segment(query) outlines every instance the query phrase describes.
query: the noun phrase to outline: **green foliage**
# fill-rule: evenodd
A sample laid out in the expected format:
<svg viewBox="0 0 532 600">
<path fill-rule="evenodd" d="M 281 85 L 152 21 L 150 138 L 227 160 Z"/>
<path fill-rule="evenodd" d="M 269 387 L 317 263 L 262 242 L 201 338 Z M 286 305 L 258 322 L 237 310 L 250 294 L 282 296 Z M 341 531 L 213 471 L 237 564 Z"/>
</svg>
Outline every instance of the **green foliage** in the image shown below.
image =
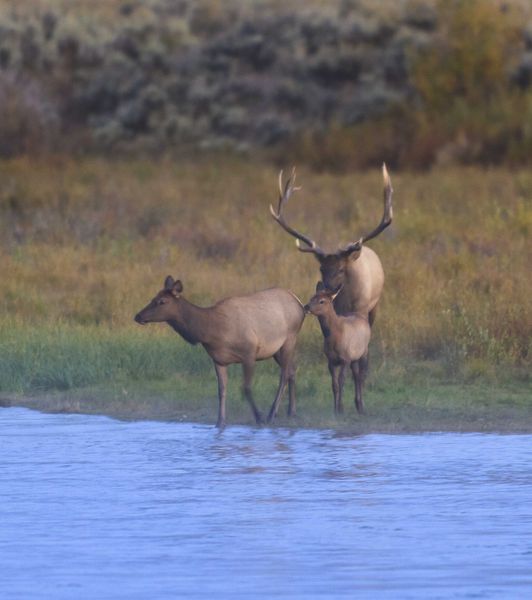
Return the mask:
<svg viewBox="0 0 532 600">
<path fill-rule="evenodd" d="M 341 171 L 375 165 L 386 159 L 390 164 L 420 168 L 452 163 L 528 164 L 532 148 L 532 51 L 527 26 L 532 14 L 523 1 L 470 0 L 346 1 L 327 2 L 294 0 L 288 4 L 273 0 L 257 2 L 206 0 L 131 2 L 99 2 L 55 0 L 19 3 L 7 0 L 0 8 L 0 156 L 12 156 L 46 150 L 147 153 L 217 150 L 250 153 L 261 147 L 276 160 L 290 153 L 315 168 Z"/>
<path fill-rule="evenodd" d="M 439 3 L 439 24 L 437 33 L 429 48 L 416 59 L 413 70 L 414 84 L 428 110 L 435 113 L 445 112 L 459 98 L 472 106 L 478 107 L 504 96 L 508 90 L 508 73 L 515 65 L 521 50 L 521 33 L 514 12 L 502 10 L 500 3 L 493 0 L 452 0 Z"/>
<path fill-rule="evenodd" d="M 217 156 L 204 162 L 172 161 L 35 160 L 21 159 L 0 163 L 0 258 L 3 276 L 0 297 L 0 389 L 65 389 L 123 377 L 156 379 L 177 372 L 211 369 L 201 348 L 190 348 L 165 326 L 138 327 L 132 317 L 159 290 L 166 275 L 182 278 L 189 298 L 203 306 L 227 296 L 278 285 L 291 289 L 305 302 L 311 295 L 319 275 L 315 259 L 297 252 L 288 238 L 272 221 L 266 208 L 276 195 L 276 171 L 271 167 Z M 435 380 L 497 379 L 508 374 L 523 378 L 530 367 L 532 330 L 530 265 L 532 218 L 531 173 L 456 169 L 421 175 L 391 173 L 395 190 L 395 219 L 391 228 L 372 244 L 382 258 L 386 274 L 386 285 L 372 342 L 372 377 L 420 375 L 416 365 L 423 364 Z M 334 176 L 302 170 L 299 175 L 304 188 L 288 207 L 290 221 L 329 248 L 356 238 L 379 222 L 382 184 L 378 173 Z M 308 371 L 324 366 L 320 328 L 310 317 L 303 327 L 299 347 L 301 366 Z"/>
</svg>

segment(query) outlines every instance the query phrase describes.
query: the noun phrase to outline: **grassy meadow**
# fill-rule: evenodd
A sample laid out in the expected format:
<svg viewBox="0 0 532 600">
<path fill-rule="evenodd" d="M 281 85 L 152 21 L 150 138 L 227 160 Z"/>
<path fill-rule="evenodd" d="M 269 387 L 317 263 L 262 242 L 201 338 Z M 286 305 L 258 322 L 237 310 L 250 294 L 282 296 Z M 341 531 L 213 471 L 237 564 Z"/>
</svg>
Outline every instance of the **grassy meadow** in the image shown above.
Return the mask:
<svg viewBox="0 0 532 600">
<path fill-rule="evenodd" d="M 272 221 L 267 206 L 276 200 L 276 167 L 219 155 L 199 159 L 123 160 L 51 158 L 21 158 L 0 162 L 0 391 L 4 402 L 30 403 L 46 397 L 56 409 L 108 412 L 122 416 L 214 421 L 217 407 L 215 375 L 203 348 L 189 346 L 165 325 L 137 326 L 132 317 L 160 289 L 166 274 L 182 279 L 188 299 L 205 306 L 221 298 L 273 286 L 289 287 L 305 302 L 311 295 L 319 274 L 316 259 L 298 252 L 292 240 Z M 532 172 L 450 167 L 426 173 L 392 172 L 395 216 L 392 226 L 370 245 L 381 256 L 387 279 L 371 345 L 371 365 L 366 394 L 367 417 L 354 416 L 351 381 L 346 383 L 346 417 L 334 419 L 329 379 L 317 321 L 307 317 L 299 340 L 298 413 L 295 426 L 332 426 L 341 429 L 393 431 L 443 429 L 470 430 L 532 430 L 530 365 L 532 330 L 532 243 Z M 336 176 L 301 168 L 297 175 L 303 190 L 293 197 L 288 208 L 290 222 L 329 249 L 357 238 L 381 220 L 383 183 L 378 169 Z M 227 422 L 251 423 L 251 413 L 239 396 L 240 371 L 231 370 Z M 273 398 L 277 376 L 273 363 L 258 366 L 254 385 L 258 402 L 265 410 Z M 291 424 L 282 414 L 280 424 Z"/>
</svg>

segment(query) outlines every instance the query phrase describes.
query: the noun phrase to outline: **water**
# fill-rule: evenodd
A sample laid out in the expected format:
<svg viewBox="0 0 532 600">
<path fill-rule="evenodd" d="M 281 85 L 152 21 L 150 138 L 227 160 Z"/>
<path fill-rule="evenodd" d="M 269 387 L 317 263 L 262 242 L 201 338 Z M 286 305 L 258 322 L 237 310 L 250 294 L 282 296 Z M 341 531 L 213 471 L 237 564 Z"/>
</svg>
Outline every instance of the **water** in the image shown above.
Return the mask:
<svg viewBox="0 0 532 600">
<path fill-rule="evenodd" d="M 8 599 L 185 599 L 440 598 L 532 598 L 532 436 L 463 434 L 339 437 L 329 431 L 293 431 L 231 427 L 220 433 L 209 426 L 153 422 L 125 423 L 102 417 L 75 415 L 47 415 L 16 408 L 0 409 L 0 597 Z"/>
</svg>

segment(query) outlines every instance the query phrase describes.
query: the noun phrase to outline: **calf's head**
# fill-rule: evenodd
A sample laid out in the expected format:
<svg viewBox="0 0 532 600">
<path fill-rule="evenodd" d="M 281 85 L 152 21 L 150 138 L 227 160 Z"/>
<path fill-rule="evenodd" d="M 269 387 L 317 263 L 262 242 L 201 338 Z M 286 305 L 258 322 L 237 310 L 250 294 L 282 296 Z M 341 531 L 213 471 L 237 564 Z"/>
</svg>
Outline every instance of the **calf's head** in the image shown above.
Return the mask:
<svg viewBox="0 0 532 600">
<path fill-rule="evenodd" d="M 315 294 L 304 307 L 305 312 L 319 317 L 320 316 L 326 314 L 332 310 L 334 313 L 333 302 L 340 290 L 341 286 L 333 291 L 327 289 L 323 282 L 319 281 L 317 285 Z"/>
</svg>

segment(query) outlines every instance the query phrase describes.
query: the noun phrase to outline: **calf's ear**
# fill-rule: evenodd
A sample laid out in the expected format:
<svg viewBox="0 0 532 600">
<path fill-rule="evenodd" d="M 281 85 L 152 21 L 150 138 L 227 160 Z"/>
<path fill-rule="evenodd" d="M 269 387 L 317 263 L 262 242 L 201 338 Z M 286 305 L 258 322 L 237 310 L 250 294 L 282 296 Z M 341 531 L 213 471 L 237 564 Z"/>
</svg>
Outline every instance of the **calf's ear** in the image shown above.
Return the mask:
<svg viewBox="0 0 532 600">
<path fill-rule="evenodd" d="M 316 285 L 316 293 L 317 293 L 321 292 L 325 290 L 325 286 L 323 282 L 321 281 L 319 281 Z"/>
</svg>

